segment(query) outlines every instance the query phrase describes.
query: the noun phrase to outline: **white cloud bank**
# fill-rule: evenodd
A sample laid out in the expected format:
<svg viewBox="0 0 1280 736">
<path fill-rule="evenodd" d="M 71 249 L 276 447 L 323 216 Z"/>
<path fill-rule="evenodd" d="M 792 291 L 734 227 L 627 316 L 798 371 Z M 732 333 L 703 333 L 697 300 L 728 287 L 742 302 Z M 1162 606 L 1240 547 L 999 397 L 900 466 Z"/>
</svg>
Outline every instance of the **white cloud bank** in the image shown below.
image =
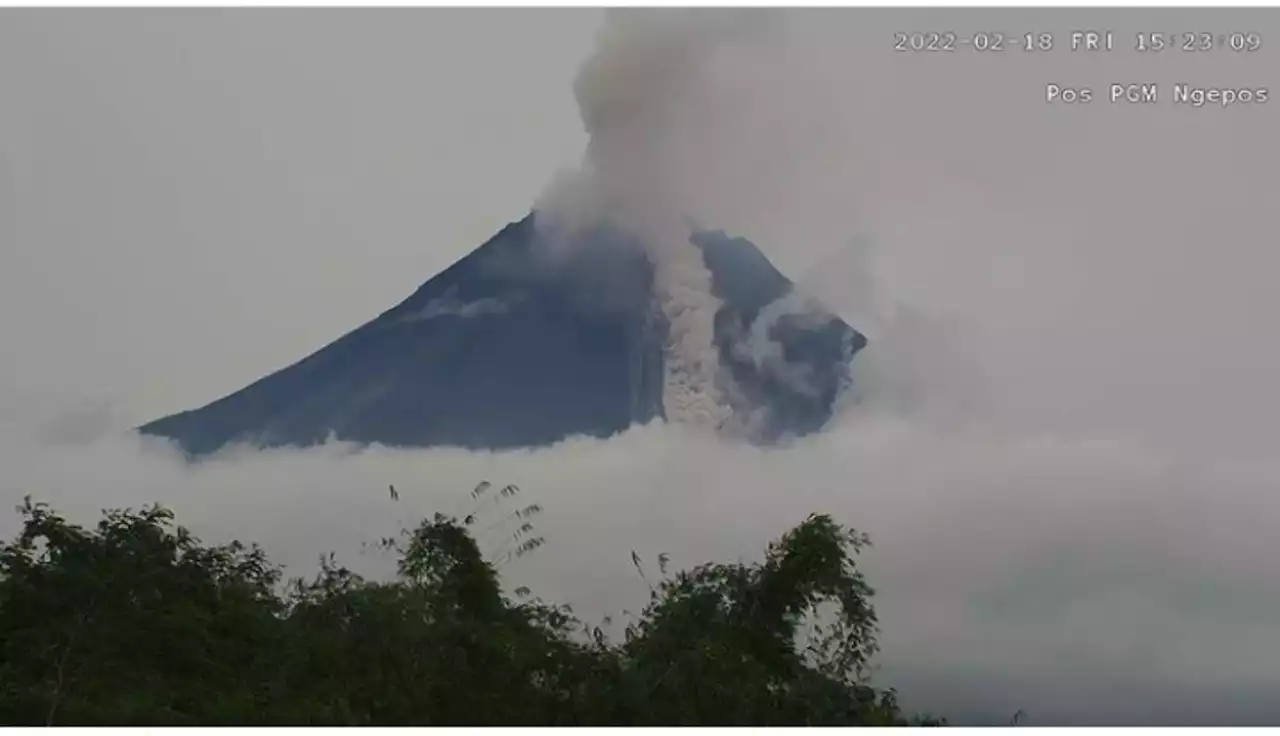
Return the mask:
<svg viewBox="0 0 1280 736">
<path fill-rule="evenodd" d="M 644 426 L 612 440 L 575 440 L 547 450 L 499 454 L 342 448 L 250 453 L 187 468 L 165 448 L 130 437 L 109 436 L 76 445 L 8 436 L 0 495 L 13 500 L 32 492 L 86 523 L 99 508 L 163 501 L 206 540 L 257 539 L 295 574 L 311 572 L 317 555 L 330 550 L 366 573 L 387 573 L 386 560 L 361 553 L 361 546 L 435 511 L 470 513 L 469 489 L 482 479 L 521 485 L 524 499 L 547 508 L 537 525 L 550 543 L 537 554 L 503 569 L 510 579 L 551 599 L 569 601 L 592 620 L 642 605 L 646 591 L 630 569 L 629 550 L 651 557 L 666 551 L 677 565 L 760 554 L 765 542 L 813 511 L 825 511 L 872 534 L 875 546 L 866 561 L 884 627 L 883 677 L 902 688 L 907 703 L 958 716 L 1005 717 L 1022 707 L 1036 719 L 1248 719 L 1270 699 L 1280 655 L 1274 528 L 1280 519 L 1280 464 L 1231 462 L 1164 452 L 1130 442 L 942 428 L 855 410 L 832 432 L 786 449 L 761 451 L 675 427 Z M 5 515 L 0 530 L 12 534 L 16 517 Z M 394 482 L 401 500 L 393 504 L 385 490 Z M 503 537 L 497 530 L 484 541 L 492 550 Z"/>
</svg>

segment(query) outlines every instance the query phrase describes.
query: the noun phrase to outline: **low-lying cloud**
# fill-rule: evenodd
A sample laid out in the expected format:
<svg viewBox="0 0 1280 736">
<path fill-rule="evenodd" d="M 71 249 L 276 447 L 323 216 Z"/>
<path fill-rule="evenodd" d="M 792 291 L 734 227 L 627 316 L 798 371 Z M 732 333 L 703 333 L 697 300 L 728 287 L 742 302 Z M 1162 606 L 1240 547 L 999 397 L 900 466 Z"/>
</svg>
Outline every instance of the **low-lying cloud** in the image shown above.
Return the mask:
<svg viewBox="0 0 1280 736">
<path fill-rule="evenodd" d="M 32 493 L 85 523 L 100 509 L 162 501 L 208 541 L 257 540 L 292 574 L 309 574 L 327 550 L 365 574 L 388 575 L 389 561 L 361 547 L 436 511 L 464 515 L 476 511 L 468 491 L 481 480 L 520 485 L 523 500 L 546 508 L 537 525 L 549 543 L 535 555 L 503 567 L 509 583 L 529 586 L 548 599 L 571 602 L 582 616 L 594 621 L 642 606 L 648 591 L 630 568 L 630 549 L 649 559 L 666 552 L 677 565 L 760 555 L 765 543 L 813 511 L 823 511 L 872 534 L 875 545 L 865 560 L 883 623 L 882 682 L 899 686 L 908 705 L 965 718 L 1004 719 L 1020 708 L 1042 723 L 1068 720 L 1164 722 L 1275 719 L 1268 690 L 1277 684 L 1276 604 L 1280 602 L 1280 583 L 1273 575 L 1280 464 L 1232 463 L 1171 453 L 1125 441 L 936 427 L 855 408 L 829 433 L 780 449 L 753 448 L 680 427 L 651 425 L 609 440 L 571 440 L 544 450 L 488 454 L 449 450 L 403 451 L 335 445 L 304 451 L 242 451 L 195 466 L 185 465 L 164 443 L 111 433 L 86 444 L 58 444 L 8 431 L 3 497 Z M 488 550 L 497 550 L 507 534 L 500 525 L 481 537 Z M 17 517 L 5 515 L 0 530 L 12 535 Z M 488 508 L 480 516 L 497 522 L 504 509 Z M 392 482 L 400 493 L 396 503 L 386 493 Z"/>
<path fill-rule="evenodd" d="M 425 321 L 441 317 L 456 317 L 465 319 L 487 315 L 504 314 L 512 308 L 509 303 L 500 299 L 488 297 L 467 301 L 460 300 L 453 291 L 449 291 L 432 300 L 421 309 L 403 318 L 404 321 L 413 322 Z"/>
</svg>

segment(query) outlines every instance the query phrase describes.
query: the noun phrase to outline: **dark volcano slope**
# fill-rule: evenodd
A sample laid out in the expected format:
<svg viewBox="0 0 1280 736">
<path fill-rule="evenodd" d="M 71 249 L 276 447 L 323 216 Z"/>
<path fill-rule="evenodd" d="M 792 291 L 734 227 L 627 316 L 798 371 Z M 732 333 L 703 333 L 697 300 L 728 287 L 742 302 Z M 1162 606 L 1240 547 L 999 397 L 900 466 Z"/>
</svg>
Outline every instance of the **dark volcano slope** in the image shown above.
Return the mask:
<svg viewBox="0 0 1280 736">
<path fill-rule="evenodd" d="M 236 441 L 263 447 L 316 445 L 329 438 L 394 446 L 457 446 L 474 449 L 501 449 L 547 445 L 573 435 L 608 436 L 662 415 L 663 351 L 668 326 L 652 298 L 653 268 L 640 245 L 614 232 L 598 231 L 583 236 L 590 243 L 546 243 L 531 213 L 423 285 L 402 303 L 306 358 L 209 405 L 156 420 L 140 428 L 141 433 L 174 439 L 190 455 L 204 455 Z M 792 324 L 782 318 L 769 330 L 788 360 L 805 363 L 806 386 L 777 380 L 748 357 L 734 357 L 736 343 L 766 306 L 791 291 L 791 285 L 750 242 L 704 231 L 693 238 L 713 275 L 715 292 L 726 302 L 717 316 L 717 344 L 749 403 L 768 417 L 764 438 L 815 431 L 829 418 L 836 392 L 849 381 L 849 361 L 866 339 L 839 319 L 827 314 Z"/>
<path fill-rule="evenodd" d="M 792 294 L 793 286 L 751 242 L 741 238 L 731 238 L 719 231 L 696 233 L 691 240 L 702 249 L 704 262 L 713 275 L 713 292 L 723 303 L 716 316 L 715 339 L 722 363 L 729 366 L 741 404 L 736 409 L 758 412 L 762 421 L 752 433 L 756 439 L 772 442 L 788 435 L 803 435 L 817 431 L 831 419 L 839 393 L 852 384 L 851 363 L 855 354 L 867 345 L 866 337 L 817 304 L 800 301 L 768 319 L 761 312 Z M 762 360 L 753 346 L 760 346 L 762 337 L 776 349 L 776 354 Z M 753 328 L 763 327 L 762 334 L 752 339 Z"/>
</svg>

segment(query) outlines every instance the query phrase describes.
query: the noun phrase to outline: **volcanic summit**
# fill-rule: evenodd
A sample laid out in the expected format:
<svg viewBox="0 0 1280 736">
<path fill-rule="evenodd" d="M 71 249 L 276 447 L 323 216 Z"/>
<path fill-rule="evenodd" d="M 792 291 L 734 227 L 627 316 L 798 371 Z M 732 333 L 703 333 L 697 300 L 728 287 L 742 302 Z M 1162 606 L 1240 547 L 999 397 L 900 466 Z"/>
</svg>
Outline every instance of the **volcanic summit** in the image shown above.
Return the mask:
<svg viewBox="0 0 1280 736">
<path fill-rule="evenodd" d="M 599 227 L 570 234 L 545 225 L 536 211 L 510 225 L 389 310 L 305 358 L 208 405 L 155 420 L 139 428 L 143 434 L 172 438 L 189 455 L 206 455 L 232 443 L 264 447 L 315 445 L 331 438 L 355 443 L 422 447 L 445 446 L 495 450 L 548 445 L 576 435 L 605 437 L 653 420 L 681 421 L 673 393 L 699 391 L 698 381 L 678 373 L 688 360 L 672 361 L 673 350 L 688 348 L 672 340 L 672 325 L 655 285 L 655 263 L 642 243 L 615 228 Z M 691 230 L 688 246 L 702 257 L 717 305 L 706 357 L 715 367 L 714 396 L 724 410 L 714 428 L 763 444 L 819 430 L 831 417 L 840 393 L 850 385 L 852 356 L 866 344 L 865 337 L 822 306 L 803 297 L 751 242 L 718 231 Z"/>
</svg>

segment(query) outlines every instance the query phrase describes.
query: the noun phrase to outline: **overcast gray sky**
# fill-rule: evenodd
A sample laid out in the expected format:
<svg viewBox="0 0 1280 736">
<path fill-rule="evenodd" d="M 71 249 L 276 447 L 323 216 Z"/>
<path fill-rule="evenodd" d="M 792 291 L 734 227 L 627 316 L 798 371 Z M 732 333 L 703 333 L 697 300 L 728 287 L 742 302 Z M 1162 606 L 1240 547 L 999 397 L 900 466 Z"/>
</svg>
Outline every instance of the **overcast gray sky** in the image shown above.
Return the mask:
<svg viewBox="0 0 1280 736">
<path fill-rule="evenodd" d="M 5 393 L 30 391 L 116 401 L 137 421 L 213 399 L 315 349 L 395 303 L 422 282 L 527 210 L 555 167 L 576 163 L 585 139 L 571 93 L 573 70 L 590 49 L 599 13 L 547 11 L 399 11 L 383 13 L 328 11 L 4 11 L 0 31 L 0 163 L 6 235 L 0 260 L 0 329 L 6 344 Z"/>
<path fill-rule="evenodd" d="M 1280 606 L 1274 562 L 1280 550 L 1280 416 L 1276 223 L 1279 104 L 1175 105 L 1172 85 L 1255 90 L 1277 84 L 1280 11 L 1013 10 L 788 11 L 710 60 L 606 43 L 620 63 L 594 93 L 614 110 L 679 94 L 676 114 L 622 142 L 641 191 L 676 190 L 702 222 L 751 236 L 776 263 L 873 338 L 856 369 L 866 404 L 822 437 L 783 452 L 762 452 L 652 426 L 613 440 L 501 455 L 432 451 L 341 456 L 325 451 L 233 458 L 192 473 L 164 454 L 109 431 L 212 400 L 301 357 L 392 305 L 529 208 L 561 167 L 574 167 L 588 142 L 572 86 L 605 15 L 595 11 L 0 11 L 0 466 L 0 501 L 32 490 L 80 515 L 105 505 L 164 500 L 207 537 L 260 539 L 278 560 L 304 566 L 327 548 L 349 553 L 413 514 L 445 506 L 482 477 L 518 483 L 547 506 L 547 551 L 518 571 L 538 590 L 610 614 L 644 597 L 628 573 L 629 550 L 671 553 L 678 564 L 749 553 L 813 510 L 829 510 L 873 535 L 871 567 L 885 626 L 884 665 L 909 702 L 949 714 L 1004 718 L 1020 707 L 1045 720 L 1280 721 Z M 1052 52 L 895 53 L 894 32 L 1053 33 Z M 1260 51 L 1134 53 L 1135 32 L 1259 33 Z M 1110 83 L 1158 83 L 1161 99 L 1152 105 L 1109 104 Z M 1113 31 L 1111 53 L 1070 52 L 1072 30 Z M 1094 89 L 1091 104 L 1047 103 L 1047 84 Z M 387 509 L 385 482 L 402 487 L 402 507 Z"/>
</svg>

